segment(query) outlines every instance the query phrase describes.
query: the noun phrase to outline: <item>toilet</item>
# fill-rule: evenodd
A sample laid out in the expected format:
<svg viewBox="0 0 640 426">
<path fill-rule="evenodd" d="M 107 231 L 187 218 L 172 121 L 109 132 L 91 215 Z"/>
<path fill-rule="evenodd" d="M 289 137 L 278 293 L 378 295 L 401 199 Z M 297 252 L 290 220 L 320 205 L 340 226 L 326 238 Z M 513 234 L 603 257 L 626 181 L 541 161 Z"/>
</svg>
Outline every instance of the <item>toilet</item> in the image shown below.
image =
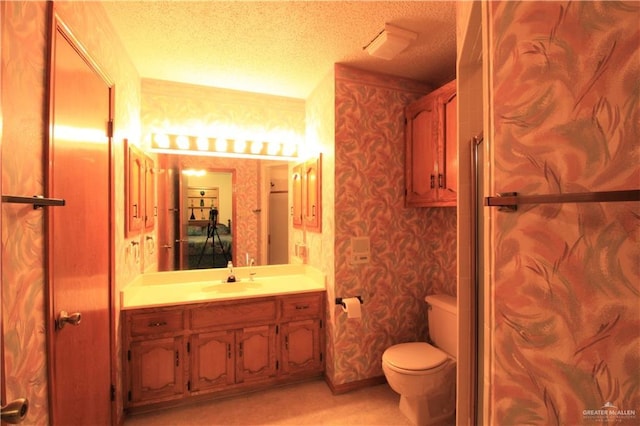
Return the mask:
<svg viewBox="0 0 640 426">
<path fill-rule="evenodd" d="M 457 330 L 457 305 L 455 297 L 446 295 L 430 295 L 425 298 L 428 306 L 427 314 L 430 337 L 433 343 L 419 342 L 402 343 L 389 347 L 382 355 L 382 367 L 387 381 L 392 389 L 400 395 L 399 410 L 415 425 L 455 424 L 456 388 Z"/>
</svg>

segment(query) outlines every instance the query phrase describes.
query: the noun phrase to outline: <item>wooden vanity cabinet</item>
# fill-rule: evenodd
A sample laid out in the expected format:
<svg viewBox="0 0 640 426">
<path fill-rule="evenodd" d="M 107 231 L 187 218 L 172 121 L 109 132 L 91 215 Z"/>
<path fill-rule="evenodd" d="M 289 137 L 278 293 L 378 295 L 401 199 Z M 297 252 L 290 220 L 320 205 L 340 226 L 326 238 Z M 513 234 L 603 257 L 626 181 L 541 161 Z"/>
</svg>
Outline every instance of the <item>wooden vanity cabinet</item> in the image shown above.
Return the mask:
<svg viewBox="0 0 640 426">
<path fill-rule="evenodd" d="M 223 302 L 198 305 L 188 311 L 191 321 L 191 348 L 192 360 L 189 386 L 191 391 L 196 392 L 226 388 L 231 385 L 260 380 L 275 376 L 277 371 L 276 339 L 277 304 L 274 298 L 260 299 L 255 300 Z"/>
<path fill-rule="evenodd" d="M 168 310 L 146 310 L 126 312 L 124 316 L 125 335 L 127 348 L 125 352 L 125 405 L 135 405 L 179 399 L 183 398 L 185 392 L 184 383 L 184 366 L 186 361 L 184 341 L 184 314 L 179 310 L 172 309 Z"/>
<path fill-rule="evenodd" d="M 131 342 L 128 355 L 132 371 L 138 372 L 131 376 L 130 388 L 127 397 L 131 403 L 138 403 L 152 401 L 165 401 L 182 398 L 184 394 L 183 377 L 183 368 L 184 356 L 182 335 L 177 337 L 155 338 Z"/>
<path fill-rule="evenodd" d="M 123 311 L 123 341 L 126 346 L 125 373 L 125 407 L 128 412 L 143 411 L 149 408 L 200 395 L 221 395 L 251 390 L 258 386 L 286 382 L 302 377 L 321 375 L 324 370 L 324 291 L 297 295 L 263 297 L 259 298 Z"/>
<path fill-rule="evenodd" d="M 303 192 L 303 218 L 306 230 L 316 232 L 321 232 L 322 217 L 321 202 L 321 155 L 318 158 L 307 161 L 304 165 L 303 184 L 304 191 Z"/>
<path fill-rule="evenodd" d="M 276 324 L 251 327 L 246 327 L 237 331 L 237 338 L 238 344 L 236 348 L 236 382 L 240 383 L 261 382 L 265 380 L 276 376 L 278 367 L 276 339 Z"/>
<path fill-rule="evenodd" d="M 193 334 L 190 338 L 191 361 L 190 366 L 190 391 L 195 392 L 199 392 L 223 389 L 235 383 L 235 364 L 234 349 L 236 344 L 234 331 L 223 330 L 210 332 Z"/>
<path fill-rule="evenodd" d="M 157 215 L 157 208 L 155 192 L 156 171 L 153 160 L 145 155 L 144 160 L 145 167 L 144 172 L 145 191 L 144 202 L 145 207 L 144 212 L 144 229 L 147 231 L 153 231 L 155 224 L 155 218 Z"/>
<path fill-rule="evenodd" d="M 322 218 L 321 155 L 314 159 L 308 160 L 293 167 L 292 178 L 292 204 L 291 209 L 292 223 L 294 228 L 315 232 L 321 232 Z"/>
<path fill-rule="evenodd" d="M 457 112 L 456 81 L 454 80 L 411 104 L 405 109 L 406 126 L 405 130 L 406 152 L 405 176 L 406 186 L 405 204 L 409 207 L 438 207 L 455 206 L 457 202 Z"/>
<path fill-rule="evenodd" d="M 127 238 L 137 235 L 144 230 L 149 231 L 153 230 L 157 213 L 157 209 L 155 193 L 155 181 L 156 177 L 154 165 L 154 161 L 146 155 L 137 147 L 125 141 L 125 163 L 126 167 L 125 180 L 125 232 Z"/>
<path fill-rule="evenodd" d="M 320 372 L 324 370 L 322 346 L 324 342 L 323 325 L 323 316 L 322 312 L 324 308 L 322 294 L 313 294 L 286 298 L 282 300 L 282 319 L 281 328 L 282 350 L 282 374 L 289 374 Z"/>
<path fill-rule="evenodd" d="M 275 376 L 277 372 L 276 347 L 276 325 L 249 327 L 237 330 L 227 330 L 215 332 L 196 334 L 191 336 L 191 363 L 189 391 L 197 393 L 208 391 L 225 389 L 235 384 L 241 384 L 258 381 Z"/>
<path fill-rule="evenodd" d="M 145 171 L 145 162 L 144 155 L 136 146 L 125 143 L 126 184 L 125 189 L 126 206 L 125 210 L 126 218 L 126 224 L 125 228 L 127 237 L 138 234 L 142 229 L 144 225 L 144 205 L 142 204 L 144 199 L 145 185 L 144 177 Z"/>
</svg>

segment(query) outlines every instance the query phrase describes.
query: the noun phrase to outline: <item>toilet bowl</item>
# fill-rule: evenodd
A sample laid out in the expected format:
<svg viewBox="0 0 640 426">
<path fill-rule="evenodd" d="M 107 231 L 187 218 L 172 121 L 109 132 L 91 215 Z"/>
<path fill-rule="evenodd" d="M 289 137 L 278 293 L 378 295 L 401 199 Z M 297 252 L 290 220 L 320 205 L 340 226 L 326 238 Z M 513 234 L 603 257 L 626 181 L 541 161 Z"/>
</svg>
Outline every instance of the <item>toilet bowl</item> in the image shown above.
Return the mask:
<svg viewBox="0 0 640 426">
<path fill-rule="evenodd" d="M 443 352 L 425 342 L 415 342 L 395 345 L 387 349 L 383 355 L 382 368 L 388 383 L 392 389 L 400 395 L 400 411 L 415 425 L 424 425 L 441 424 L 449 419 L 453 423 L 455 419 L 455 397 L 456 361 Z"/>
<path fill-rule="evenodd" d="M 455 424 L 455 418 L 457 337 L 440 336 L 451 331 L 449 327 L 453 324 L 455 331 L 457 319 L 456 299 L 452 296 L 427 296 L 429 307 L 429 326 L 430 334 L 435 343 L 434 336 L 439 338 L 444 347 L 440 348 L 425 342 L 416 342 L 402 343 L 389 347 L 382 355 L 382 368 L 389 386 L 400 395 L 399 410 L 415 425 Z"/>
</svg>

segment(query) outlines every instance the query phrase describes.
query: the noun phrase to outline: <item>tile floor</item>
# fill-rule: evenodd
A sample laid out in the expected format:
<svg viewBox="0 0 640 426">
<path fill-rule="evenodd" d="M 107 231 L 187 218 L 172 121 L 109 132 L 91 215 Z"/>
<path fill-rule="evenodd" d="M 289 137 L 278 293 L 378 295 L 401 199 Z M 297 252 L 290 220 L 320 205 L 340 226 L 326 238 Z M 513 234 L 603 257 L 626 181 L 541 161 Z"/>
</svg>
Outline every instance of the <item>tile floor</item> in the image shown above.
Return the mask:
<svg viewBox="0 0 640 426">
<path fill-rule="evenodd" d="M 385 384 L 373 386 L 338 395 L 333 395 L 323 379 L 319 379 L 303 383 L 278 387 L 268 390 L 214 401 L 198 403 L 181 407 L 127 417 L 124 426 L 220 425 L 359 425 L 367 425 L 406 426 L 411 424 L 398 410 L 399 396 Z"/>
</svg>

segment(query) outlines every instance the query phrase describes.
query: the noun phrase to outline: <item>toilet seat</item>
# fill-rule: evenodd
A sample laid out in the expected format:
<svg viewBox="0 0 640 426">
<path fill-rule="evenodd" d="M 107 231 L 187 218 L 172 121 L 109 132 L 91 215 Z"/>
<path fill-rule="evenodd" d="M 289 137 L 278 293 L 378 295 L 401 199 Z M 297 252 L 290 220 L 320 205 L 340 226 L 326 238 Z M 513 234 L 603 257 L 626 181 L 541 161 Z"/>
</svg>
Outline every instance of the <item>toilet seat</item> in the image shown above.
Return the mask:
<svg viewBox="0 0 640 426">
<path fill-rule="evenodd" d="M 415 374 L 424 371 L 431 370 L 443 365 L 449 358 L 447 354 L 439 349 L 425 342 L 413 342 L 409 343 L 403 343 L 395 345 L 389 348 L 383 353 L 382 360 L 387 366 L 398 372 L 406 372 L 410 374 Z"/>
</svg>

